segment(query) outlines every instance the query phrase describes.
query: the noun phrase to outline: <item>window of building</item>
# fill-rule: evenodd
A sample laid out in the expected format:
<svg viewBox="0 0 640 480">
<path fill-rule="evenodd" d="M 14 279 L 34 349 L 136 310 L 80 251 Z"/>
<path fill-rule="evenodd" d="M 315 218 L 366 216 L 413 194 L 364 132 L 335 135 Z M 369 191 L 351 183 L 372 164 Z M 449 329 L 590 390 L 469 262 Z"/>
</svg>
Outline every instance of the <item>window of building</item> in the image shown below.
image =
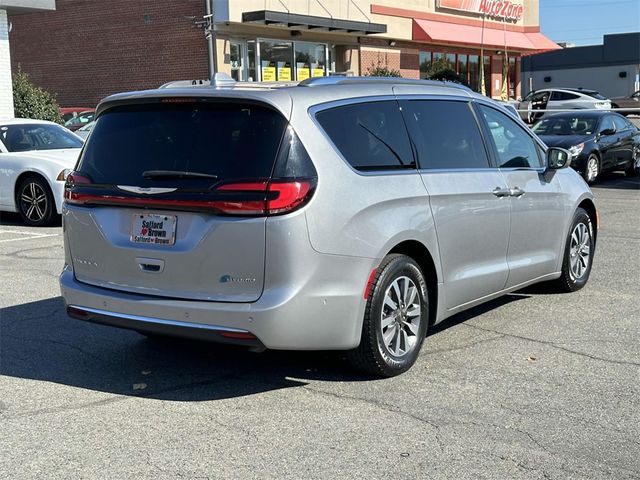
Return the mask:
<svg viewBox="0 0 640 480">
<path fill-rule="evenodd" d="M 489 163 L 486 151 L 479 128 L 470 106 L 468 102 L 421 100 L 414 101 L 403 101 L 402 106 L 406 121 L 417 149 L 420 168 L 424 169 L 481 168 L 489 168 Z M 454 129 L 449 122 L 442 122 L 443 117 L 449 119 L 456 124 Z"/>
<path fill-rule="evenodd" d="M 393 101 L 379 101 L 381 102 L 357 103 L 328 109 L 317 113 L 316 118 L 331 140 L 349 164 L 359 170 L 395 169 L 415 167 L 413 156 L 407 132 L 397 102 Z"/>
<path fill-rule="evenodd" d="M 512 57 L 509 57 L 508 81 L 509 89 L 508 94 L 510 98 L 516 98 L 517 81 L 518 79 L 517 77 L 516 58 Z"/>
<path fill-rule="evenodd" d="M 479 91 L 479 59 L 478 55 L 469 55 L 468 59 L 469 81 L 469 85 L 471 89 L 475 91 Z"/>
<path fill-rule="evenodd" d="M 256 40 L 247 40 L 247 62 L 248 66 L 247 70 L 248 80 L 251 81 L 257 81 L 258 79 L 256 68 Z"/>
<path fill-rule="evenodd" d="M 432 60 L 432 52 L 419 52 L 419 61 L 420 79 L 426 79 L 427 77 L 428 70 L 431 64 Z"/>
<path fill-rule="evenodd" d="M 539 151 L 532 137 L 519 125 L 513 120 L 506 115 L 494 109 L 483 105 L 479 105 L 480 110 L 485 120 L 496 150 L 498 155 L 498 166 L 502 168 L 537 168 L 542 167 L 542 160 L 538 153 Z"/>
<path fill-rule="evenodd" d="M 288 81 L 293 80 L 292 68 L 293 62 L 293 42 L 280 41 L 260 40 L 259 45 L 261 76 L 261 81 Z"/>
<path fill-rule="evenodd" d="M 459 56 L 458 54 L 458 68 L 457 72 L 463 80 L 464 79 L 469 85 L 468 72 L 468 55 L 464 55 L 460 54 Z"/>
<path fill-rule="evenodd" d="M 296 79 L 301 81 L 311 77 L 326 76 L 326 62 L 327 48 L 325 44 L 318 44 L 295 42 Z"/>
</svg>

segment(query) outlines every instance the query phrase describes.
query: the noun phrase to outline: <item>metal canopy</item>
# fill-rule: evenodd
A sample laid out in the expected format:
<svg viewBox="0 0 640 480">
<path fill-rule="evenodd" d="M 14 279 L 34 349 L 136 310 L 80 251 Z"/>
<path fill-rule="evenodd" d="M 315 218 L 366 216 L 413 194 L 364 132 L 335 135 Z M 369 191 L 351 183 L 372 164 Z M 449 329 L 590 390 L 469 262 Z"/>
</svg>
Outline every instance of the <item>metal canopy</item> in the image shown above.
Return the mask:
<svg viewBox="0 0 640 480">
<path fill-rule="evenodd" d="M 386 33 L 388 27 L 384 24 L 337 19 L 266 10 L 246 12 L 242 13 L 242 23 L 254 23 L 296 29 L 322 30 L 327 31 L 358 34 L 363 35 Z"/>
</svg>

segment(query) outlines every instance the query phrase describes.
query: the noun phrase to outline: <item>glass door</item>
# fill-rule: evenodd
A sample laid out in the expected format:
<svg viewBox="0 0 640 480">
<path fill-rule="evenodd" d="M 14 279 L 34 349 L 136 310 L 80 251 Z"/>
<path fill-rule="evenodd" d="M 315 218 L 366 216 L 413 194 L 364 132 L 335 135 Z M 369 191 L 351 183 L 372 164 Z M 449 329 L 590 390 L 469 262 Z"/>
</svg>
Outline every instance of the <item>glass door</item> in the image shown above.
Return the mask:
<svg viewBox="0 0 640 480">
<path fill-rule="evenodd" d="M 245 80 L 244 61 L 244 46 L 243 42 L 239 41 L 235 41 L 231 40 L 230 43 L 230 53 L 229 55 L 231 71 L 231 76 L 234 80 L 239 81 Z"/>
</svg>

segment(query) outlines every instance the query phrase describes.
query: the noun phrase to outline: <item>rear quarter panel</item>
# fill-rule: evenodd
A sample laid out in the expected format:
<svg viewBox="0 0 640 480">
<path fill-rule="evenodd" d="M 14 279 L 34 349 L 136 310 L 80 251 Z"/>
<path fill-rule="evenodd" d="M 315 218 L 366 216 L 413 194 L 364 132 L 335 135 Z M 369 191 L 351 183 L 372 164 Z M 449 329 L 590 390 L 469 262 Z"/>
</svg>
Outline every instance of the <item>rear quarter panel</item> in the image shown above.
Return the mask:
<svg viewBox="0 0 640 480">
<path fill-rule="evenodd" d="M 312 247 L 319 253 L 370 258 L 374 266 L 396 245 L 406 240 L 416 240 L 425 245 L 430 252 L 437 269 L 439 264 L 436 236 L 427 193 L 418 171 L 357 172 L 346 162 L 319 125 L 315 121 L 312 114 L 318 107 L 314 107 L 309 112 L 310 105 L 301 105 L 292 112 L 292 123 L 318 171 L 318 186 L 314 196 L 306 211 L 309 234 Z"/>
</svg>

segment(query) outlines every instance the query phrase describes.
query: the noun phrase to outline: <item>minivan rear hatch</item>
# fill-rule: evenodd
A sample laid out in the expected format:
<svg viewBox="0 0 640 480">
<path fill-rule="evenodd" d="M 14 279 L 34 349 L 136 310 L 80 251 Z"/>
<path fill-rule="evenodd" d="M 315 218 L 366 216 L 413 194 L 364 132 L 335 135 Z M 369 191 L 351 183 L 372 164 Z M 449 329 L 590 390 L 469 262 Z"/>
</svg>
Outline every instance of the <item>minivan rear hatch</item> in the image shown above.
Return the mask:
<svg viewBox="0 0 640 480">
<path fill-rule="evenodd" d="M 252 302 L 259 298 L 264 287 L 266 201 L 278 195 L 270 193 L 271 180 L 280 145 L 287 128 L 287 119 L 272 107 L 260 102 L 219 98 L 202 99 L 164 98 L 137 104 L 117 105 L 101 112 L 76 168 L 67 180 L 65 199 L 67 206 L 64 222 L 65 233 L 76 279 L 84 283 L 131 292 L 185 299 L 238 302 Z"/>
</svg>

